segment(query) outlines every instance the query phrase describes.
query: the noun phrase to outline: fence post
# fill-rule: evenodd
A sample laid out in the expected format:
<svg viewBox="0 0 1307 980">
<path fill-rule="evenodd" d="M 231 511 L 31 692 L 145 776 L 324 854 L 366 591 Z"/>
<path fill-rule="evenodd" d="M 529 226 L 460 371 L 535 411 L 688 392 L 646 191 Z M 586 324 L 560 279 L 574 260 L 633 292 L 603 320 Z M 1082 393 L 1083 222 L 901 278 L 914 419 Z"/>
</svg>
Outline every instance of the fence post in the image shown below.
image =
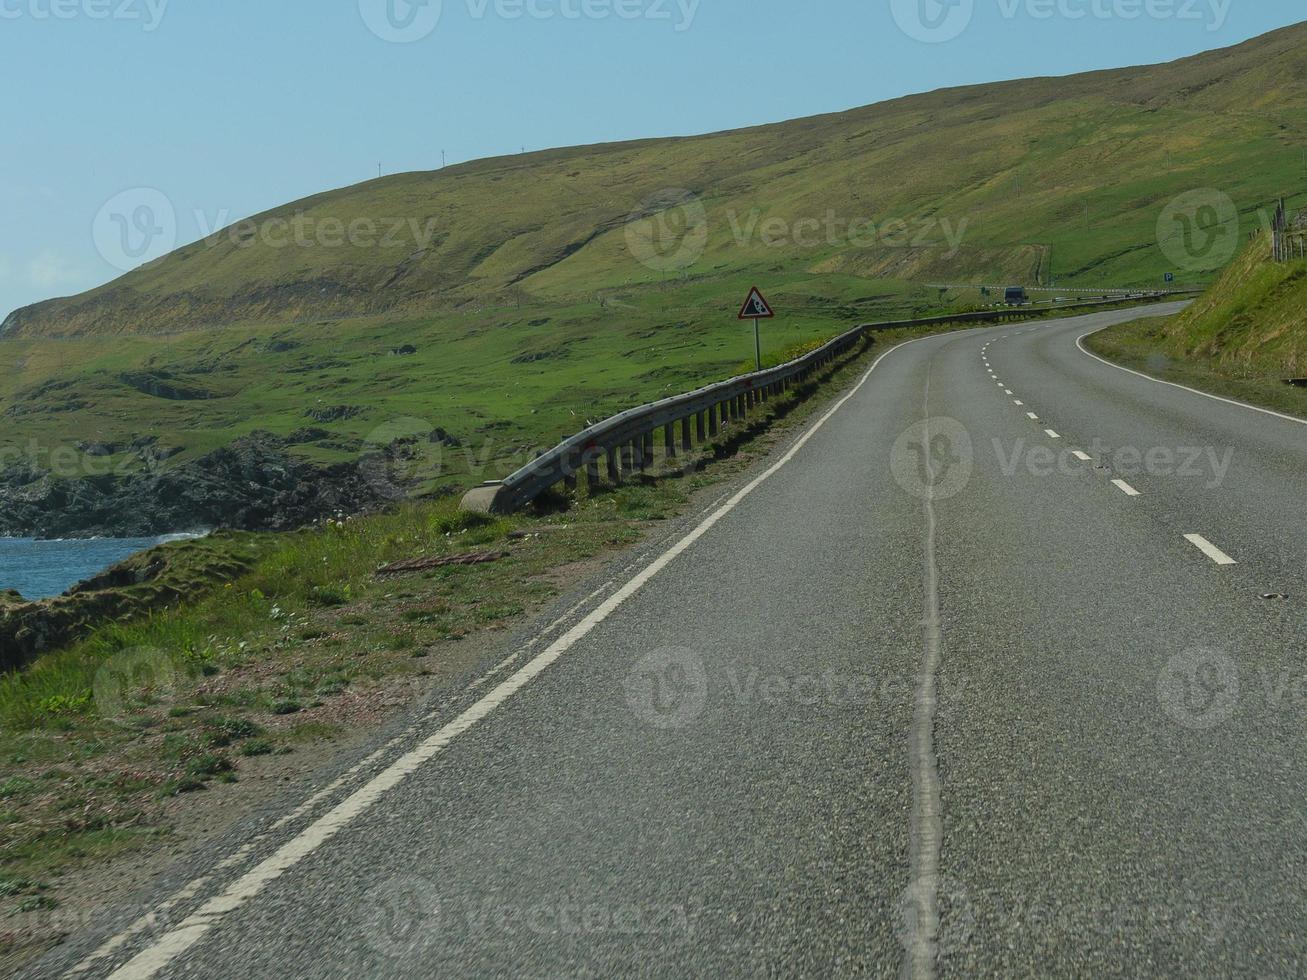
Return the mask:
<svg viewBox="0 0 1307 980">
<path fill-rule="evenodd" d="M 688 452 L 693 448 L 693 444 L 691 434 L 691 420 L 690 416 L 686 416 L 681 421 L 681 447 L 683 451 Z"/>
<path fill-rule="evenodd" d="M 704 442 L 708 439 L 707 422 L 707 412 L 701 410 L 696 417 L 696 427 L 697 437 L 700 443 Z"/>
<path fill-rule="evenodd" d="M 677 450 L 676 439 L 674 429 L 674 423 L 667 423 L 663 428 L 663 434 L 665 446 L 665 455 L 667 459 L 674 459 L 677 455 Z"/>
</svg>

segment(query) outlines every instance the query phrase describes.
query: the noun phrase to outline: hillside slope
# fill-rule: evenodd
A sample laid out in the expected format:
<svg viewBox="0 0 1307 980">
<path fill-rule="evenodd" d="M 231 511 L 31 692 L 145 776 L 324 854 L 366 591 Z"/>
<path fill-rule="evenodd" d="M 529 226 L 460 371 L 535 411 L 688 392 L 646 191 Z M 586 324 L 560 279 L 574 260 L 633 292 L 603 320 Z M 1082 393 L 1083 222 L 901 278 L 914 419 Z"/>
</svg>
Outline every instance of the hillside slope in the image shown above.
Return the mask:
<svg viewBox="0 0 1307 980">
<path fill-rule="evenodd" d="M 1226 270 L 1218 282 L 1187 309 L 1165 325 L 1164 332 L 1171 354 L 1183 358 L 1211 358 L 1225 372 L 1237 376 L 1262 376 L 1285 379 L 1307 377 L 1307 261 L 1271 262 L 1269 239 L 1260 235 Z"/>
<path fill-rule="evenodd" d="M 1301 150 L 1307 143 L 1307 25 L 1297 25 L 1234 47 L 1163 65 L 943 90 L 826 116 L 703 136 L 553 150 L 380 179 L 289 204 L 185 248 L 90 292 L 17 311 L 0 328 L 0 337 L 154 334 L 231 324 L 266 324 L 373 314 L 433 313 L 578 301 L 602 292 L 767 269 L 920 281 L 1049 283 L 1124 286 L 1157 282 L 1167 270 L 1201 283 L 1213 269 L 1178 269 L 1157 246 L 1158 214 L 1174 196 L 1200 188 L 1217 187 L 1238 202 L 1245 230 L 1257 226 L 1259 206 L 1302 185 Z M 376 222 L 366 244 L 340 244 L 341 231 L 360 219 Z M 682 262 L 648 239 L 664 230 L 673 247 L 690 244 Z M 688 190 L 705 211 L 679 207 L 667 189 Z M 881 229 L 849 240 L 848 222 L 870 219 Z M 299 219 L 304 245 L 284 245 L 286 224 Z M 771 218 L 782 234 L 761 234 Z M 658 216 L 631 225 L 632 215 Z"/>
</svg>

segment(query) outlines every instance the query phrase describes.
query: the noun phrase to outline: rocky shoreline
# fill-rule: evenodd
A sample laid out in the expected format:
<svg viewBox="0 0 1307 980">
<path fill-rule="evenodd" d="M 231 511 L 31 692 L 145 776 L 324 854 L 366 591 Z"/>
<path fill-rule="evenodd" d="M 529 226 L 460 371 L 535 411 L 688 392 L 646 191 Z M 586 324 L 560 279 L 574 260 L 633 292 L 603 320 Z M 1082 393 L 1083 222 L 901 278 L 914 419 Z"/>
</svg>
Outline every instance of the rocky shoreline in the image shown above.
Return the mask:
<svg viewBox="0 0 1307 980">
<path fill-rule="evenodd" d="M 141 472 L 63 478 L 17 465 L 0 472 L 0 537 L 53 538 L 144 537 L 201 529 L 287 531 L 339 513 L 354 514 L 375 510 L 403 498 L 405 488 L 392 478 L 406 449 L 401 443 L 381 449 L 352 462 L 320 467 L 288 454 L 289 442 L 269 433 L 255 433 L 192 461 L 169 467 L 163 459 L 151 458 Z"/>
</svg>

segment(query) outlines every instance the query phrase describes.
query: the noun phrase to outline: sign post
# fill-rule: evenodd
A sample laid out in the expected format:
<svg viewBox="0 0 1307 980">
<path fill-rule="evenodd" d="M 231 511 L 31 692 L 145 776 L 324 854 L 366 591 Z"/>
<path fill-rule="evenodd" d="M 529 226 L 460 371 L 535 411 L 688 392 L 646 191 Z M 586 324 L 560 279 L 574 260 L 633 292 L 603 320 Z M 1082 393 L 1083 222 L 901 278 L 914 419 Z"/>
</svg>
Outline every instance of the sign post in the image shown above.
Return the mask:
<svg viewBox="0 0 1307 980">
<path fill-rule="evenodd" d="M 775 314 L 770 305 L 761 293 L 758 287 L 753 287 L 739 314 L 739 320 L 752 319 L 754 324 L 756 365 L 758 371 L 762 371 L 760 340 L 760 320 L 774 318 Z"/>
</svg>

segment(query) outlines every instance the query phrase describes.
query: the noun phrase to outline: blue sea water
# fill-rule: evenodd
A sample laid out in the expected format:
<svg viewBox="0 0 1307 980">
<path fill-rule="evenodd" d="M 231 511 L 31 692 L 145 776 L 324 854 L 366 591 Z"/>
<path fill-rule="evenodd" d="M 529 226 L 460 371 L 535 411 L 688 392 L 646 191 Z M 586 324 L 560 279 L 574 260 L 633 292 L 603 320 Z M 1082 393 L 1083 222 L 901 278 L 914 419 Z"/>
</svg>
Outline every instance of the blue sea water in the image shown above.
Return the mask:
<svg viewBox="0 0 1307 980">
<path fill-rule="evenodd" d="M 31 601 L 61 594 L 74 585 L 139 552 L 163 543 L 196 535 L 167 535 L 148 538 L 111 538 L 80 540 L 39 540 L 15 538 L 0 538 L 0 590 L 14 589 Z"/>
</svg>

